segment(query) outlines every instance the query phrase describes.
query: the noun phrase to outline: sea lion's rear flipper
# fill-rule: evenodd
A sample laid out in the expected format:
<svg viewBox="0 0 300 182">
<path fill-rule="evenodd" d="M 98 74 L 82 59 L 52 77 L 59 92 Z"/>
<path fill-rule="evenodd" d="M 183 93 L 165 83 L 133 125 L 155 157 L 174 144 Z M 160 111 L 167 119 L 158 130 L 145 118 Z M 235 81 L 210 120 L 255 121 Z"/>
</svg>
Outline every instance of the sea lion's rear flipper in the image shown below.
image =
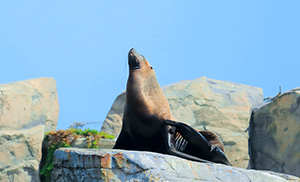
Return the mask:
<svg viewBox="0 0 300 182">
<path fill-rule="evenodd" d="M 166 124 L 176 127 L 176 131 L 180 133 L 183 137 L 185 139 L 189 142 L 193 144 L 202 145 L 200 146 L 205 146 L 209 147 L 210 145 L 206 138 L 203 135 L 193 128 L 189 126 L 188 125 L 183 123 L 170 120 L 165 120 Z"/>
<path fill-rule="evenodd" d="M 207 163 L 211 163 L 211 162 L 194 156 L 181 152 L 177 150 L 176 149 L 174 145 L 174 136 L 173 136 L 175 133 L 174 128 L 172 128 L 167 131 L 167 135 L 164 135 L 164 137 L 166 145 L 167 153 L 172 155 L 180 157 L 185 159 L 194 161 Z"/>
<path fill-rule="evenodd" d="M 133 150 L 135 149 L 134 142 L 131 137 L 127 132 L 125 132 L 122 130 L 118 137 L 116 142 L 113 148 L 114 149 L 118 149 Z"/>
</svg>

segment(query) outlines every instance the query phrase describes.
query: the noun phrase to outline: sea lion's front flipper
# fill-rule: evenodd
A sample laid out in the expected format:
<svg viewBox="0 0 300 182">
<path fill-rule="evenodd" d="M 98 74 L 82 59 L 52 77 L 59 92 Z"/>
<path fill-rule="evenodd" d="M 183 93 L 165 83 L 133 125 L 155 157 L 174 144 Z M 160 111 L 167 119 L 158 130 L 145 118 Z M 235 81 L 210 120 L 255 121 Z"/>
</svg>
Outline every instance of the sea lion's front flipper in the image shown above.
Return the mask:
<svg viewBox="0 0 300 182">
<path fill-rule="evenodd" d="M 225 164 L 227 165 L 231 165 L 224 153 L 220 148 L 217 147 L 215 148 L 211 151 L 213 155 L 212 161 L 219 163 Z"/>
<path fill-rule="evenodd" d="M 121 149 L 130 150 L 134 150 L 135 148 L 134 142 L 131 137 L 127 132 L 125 132 L 122 130 L 113 148 L 114 149 Z"/>
<path fill-rule="evenodd" d="M 170 120 L 165 120 L 165 123 L 171 126 L 171 127 L 175 127 L 176 132 L 180 133 L 185 140 L 194 147 L 201 152 L 206 154 L 207 159 L 210 161 L 223 164 L 230 165 L 230 164 L 219 144 L 215 144 L 212 140 L 218 135 L 213 134 L 213 132 L 206 131 L 202 131 L 198 131 L 191 127 L 183 123 Z"/>
<path fill-rule="evenodd" d="M 186 124 L 183 123 L 170 120 L 165 120 L 166 124 L 176 127 L 176 131 L 180 133 L 183 137 L 185 139 L 189 142 L 193 144 L 195 144 L 203 146 L 210 147 L 210 145 L 206 138 L 200 133 L 198 131 L 191 127 Z"/>
<path fill-rule="evenodd" d="M 171 154 L 172 155 L 180 157 L 185 159 L 194 161 L 207 163 L 211 163 L 211 162 L 194 156 L 181 152 L 177 150 L 176 149 L 174 143 L 174 137 L 173 135 L 175 134 L 174 127 L 166 131 L 166 134 L 164 134 L 164 138 L 166 145 L 167 153 Z"/>
</svg>

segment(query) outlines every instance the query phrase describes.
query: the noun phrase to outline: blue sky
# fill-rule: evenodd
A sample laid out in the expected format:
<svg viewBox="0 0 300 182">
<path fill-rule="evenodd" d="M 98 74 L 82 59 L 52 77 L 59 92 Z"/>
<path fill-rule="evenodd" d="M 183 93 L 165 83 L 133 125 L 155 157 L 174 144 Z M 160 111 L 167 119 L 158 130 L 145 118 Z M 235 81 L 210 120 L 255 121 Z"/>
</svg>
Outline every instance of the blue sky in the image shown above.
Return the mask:
<svg viewBox="0 0 300 182">
<path fill-rule="evenodd" d="M 114 100 L 126 87 L 126 82 L 128 74 L 127 55 L 129 49 L 133 47 L 139 52 L 144 55 L 155 69 L 159 84 L 162 86 L 184 80 L 197 78 L 203 76 L 216 79 L 230 81 L 262 88 L 264 92 L 264 97 L 275 96 L 278 92 L 279 85 L 286 91 L 300 86 L 299 80 L 300 76 L 299 68 L 300 64 L 300 1 L 295 0 L 287 1 L 269 1 L 265 0 L 249 1 L 203 1 L 199 0 L 187 1 L 164 1 L 0 1 L 0 59 L 1 63 L 0 84 L 41 77 L 52 77 L 56 79 L 60 106 L 58 129 L 66 128 L 75 121 L 100 122 L 104 120 Z M 96 129 L 101 129 L 99 124 Z"/>
</svg>

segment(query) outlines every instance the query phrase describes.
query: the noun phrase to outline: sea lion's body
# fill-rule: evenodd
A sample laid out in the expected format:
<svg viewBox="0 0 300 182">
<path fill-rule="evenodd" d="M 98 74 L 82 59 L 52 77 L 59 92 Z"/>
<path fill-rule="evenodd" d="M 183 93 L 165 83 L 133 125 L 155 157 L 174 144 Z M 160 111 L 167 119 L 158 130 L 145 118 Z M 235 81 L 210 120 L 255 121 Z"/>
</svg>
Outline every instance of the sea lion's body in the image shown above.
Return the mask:
<svg viewBox="0 0 300 182">
<path fill-rule="evenodd" d="M 163 136 L 171 126 L 167 127 L 162 121 L 166 119 L 174 120 L 174 118 L 171 114 L 169 106 L 161 88 L 157 82 L 155 73 L 146 59 L 140 55 L 133 49 L 128 53 L 130 70 L 129 77 L 127 82 L 125 107 L 124 108 L 123 123 L 121 132 L 114 148 L 130 149 L 135 150 L 144 150 L 165 153 Z"/>
<path fill-rule="evenodd" d="M 222 143 L 218 143 L 219 140 L 211 140 L 213 141 L 217 141 L 217 145 L 207 141 L 200 131 L 197 131 L 189 126 L 179 122 L 175 122 L 170 110 L 168 102 L 164 95 L 162 90 L 157 81 L 155 73 L 153 69 L 147 60 L 133 49 L 131 49 L 128 56 L 128 60 L 130 71 L 126 91 L 126 100 L 124 110 L 122 130 L 113 149 L 139 150 L 156 152 L 173 155 L 200 162 L 209 162 L 206 160 L 228 164 L 228 161 L 213 161 L 211 155 L 211 150 L 215 148 L 220 150 L 224 150 Z M 205 130 L 203 134 L 208 134 Z M 213 136 L 209 134 L 208 136 Z"/>
</svg>

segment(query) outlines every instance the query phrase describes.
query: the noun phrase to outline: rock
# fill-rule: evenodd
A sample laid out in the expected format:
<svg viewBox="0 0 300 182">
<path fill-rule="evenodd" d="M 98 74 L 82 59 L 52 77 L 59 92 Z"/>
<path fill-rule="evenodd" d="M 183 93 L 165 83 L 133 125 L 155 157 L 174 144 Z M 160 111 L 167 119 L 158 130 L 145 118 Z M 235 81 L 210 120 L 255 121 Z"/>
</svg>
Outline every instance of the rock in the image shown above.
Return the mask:
<svg viewBox="0 0 300 182">
<path fill-rule="evenodd" d="M 18 130 L 19 131 L 13 130 L 0 131 L 0 182 L 18 182 L 33 181 L 37 182 L 40 181 L 39 176 L 39 164 L 41 160 L 41 155 L 42 141 L 44 137 L 45 125 L 40 125 L 30 129 Z"/>
<path fill-rule="evenodd" d="M 226 155 L 233 166 L 242 167 L 247 168 L 249 158 L 248 153 L 248 135 L 246 132 L 249 123 L 251 112 L 252 110 L 262 104 L 263 98 L 262 89 L 255 87 L 225 81 L 221 81 L 202 77 L 197 79 L 184 81 L 162 87 L 163 91 L 169 103 L 172 113 L 178 121 L 184 122 L 195 128 L 202 130 L 208 130 L 216 133 L 220 136 L 224 143 Z M 101 130 L 114 135 L 116 138 L 121 130 L 123 109 L 125 102 L 125 93 L 121 93 L 117 98 L 114 103 L 105 120 Z"/>
<path fill-rule="evenodd" d="M 78 137 L 80 138 L 76 139 L 76 141 L 72 143 L 72 147 L 79 148 L 88 148 L 88 144 L 87 139 L 86 137 Z"/>
<path fill-rule="evenodd" d="M 11 130 L 28 129 L 40 125 L 45 125 L 45 132 L 55 130 L 57 125 L 58 115 L 59 109 L 57 93 L 55 80 L 52 78 L 40 78 L 38 79 L 34 79 L 23 81 L 16 82 L 5 84 L 0 84 L 0 130 Z"/>
<path fill-rule="evenodd" d="M 116 141 L 116 139 L 105 139 L 101 138 L 97 145 L 99 149 L 112 149 Z M 88 144 L 87 139 L 86 137 L 79 137 L 76 141 L 72 143 L 72 147 L 79 148 L 88 148 Z"/>
<path fill-rule="evenodd" d="M 284 93 L 272 101 L 267 103 L 260 108 L 254 111 L 250 122 L 249 133 L 249 151 L 250 155 L 249 168 L 257 169 L 270 170 L 300 176 L 300 103 L 300 87 Z"/>
<path fill-rule="evenodd" d="M 42 157 L 41 152 L 45 132 L 56 129 L 59 109 L 57 93 L 55 80 L 52 78 L 38 78 L 40 79 L 35 79 L 5 84 L 0 84 L 0 181 L 20 182 L 29 181 L 40 181 L 39 176 L 39 165 Z"/>
<path fill-rule="evenodd" d="M 106 119 L 105 119 L 101 129 L 101 131 L 105 132 L 117 138 L 121 130 L 122 125 L 122 121 L 124 109 L 125 102 L 126 96 L 126 92 L 123 92 L 116 98 L 110 110 L 107 115 Z"/>
<path fill-rule="evenodd" d="M 95 181 L 140 181 L 191 181 L 240 181 L 272 181 L 276 182 L 285 181 L 300 181 L 300 179 L 293 176 L 265 171 L 260 171 L 250 170 L 218 164 L 211 164 L 192 162 L 178 157 L 150 152 L 131 151 L 119 150 L 97 149 L 60 148 L 54 152 L 54 169 L 51 176 L 51 181 L 56 182 L 75 181 L 73 182 L 86 181 L 92 182 Z"/>
<path fill-rule="evenodd" d="M 101 139 L 98 144 L 98 149 L 112 149 L 116 141 L 116 139 Z"/>
</svg>

